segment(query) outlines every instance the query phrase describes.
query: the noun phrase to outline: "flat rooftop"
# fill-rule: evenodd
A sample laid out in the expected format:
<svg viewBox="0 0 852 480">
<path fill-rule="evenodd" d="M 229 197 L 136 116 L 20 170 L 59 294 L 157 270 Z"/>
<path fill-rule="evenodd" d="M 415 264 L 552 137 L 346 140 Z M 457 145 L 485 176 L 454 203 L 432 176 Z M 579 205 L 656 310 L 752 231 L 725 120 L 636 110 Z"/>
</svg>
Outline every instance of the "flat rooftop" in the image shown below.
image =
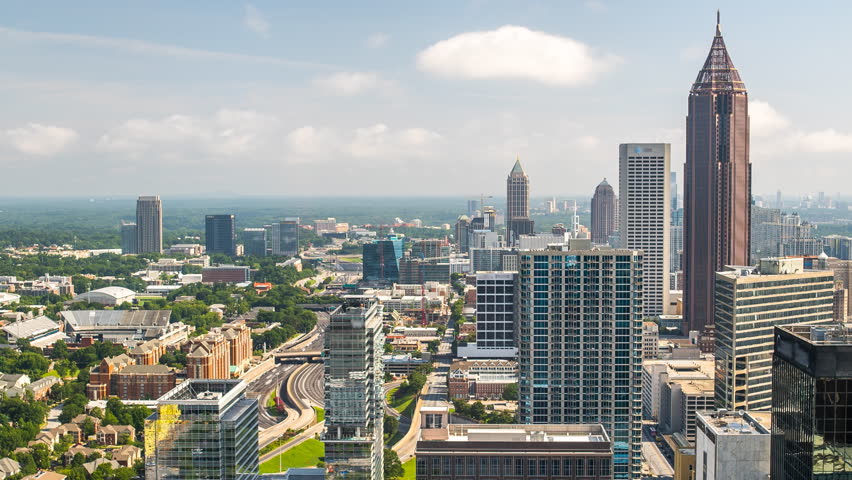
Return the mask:
<svg viewBox="0 0 852 480">
<path fill-rule="evenodd" d="M 784 326 L 780 328 L 813 345 L 852 345 L 852 329 L 844 323 L 844 327 L 827 325 L 819 326 L 802 325 Z"/>
<path fill-rule="evenodd" d="M 226 380 L 190 379 L 181 383 L 171 390 L 163 395 L 158 401 L 158 403 L 167 403 L 190 404 L 198 403 L 217 404 L 224 399 L 230 399 L 242 393 L 245 390 L 246 384 L 240 380 Z"/>
<path fill-rule="evenodd" d="M 455 442 L 465 442 L 469 441 L 482 442 L 510 442 L 514 443 L 551 442 L 570 442 L 597 443 L 610 441 L 602 425 L 521 425 L 507 424 L 503 425 L 495 424 L 449 424 L 447 430 L 448 436 L 446 441 Z"/>
<path fill-rule="evenodd" d="M 719 410 L 713 411 L 697 412 L 697 422 L 705 425 L 717 435 L 766 435 L 770 434 L 771 426 L 771 412 L 744 411 L 742 410 L 736 411 Z"/>
</svg>

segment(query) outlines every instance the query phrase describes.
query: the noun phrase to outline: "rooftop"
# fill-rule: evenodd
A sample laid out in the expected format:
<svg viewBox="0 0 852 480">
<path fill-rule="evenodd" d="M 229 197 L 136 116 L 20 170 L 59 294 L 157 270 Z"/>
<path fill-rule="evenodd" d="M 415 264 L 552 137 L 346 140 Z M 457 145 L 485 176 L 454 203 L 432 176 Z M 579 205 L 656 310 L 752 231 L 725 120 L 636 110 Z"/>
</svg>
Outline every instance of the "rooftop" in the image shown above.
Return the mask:
<svg viewBox="0 0 852 480">
<path fill-rule="evenodd" d="M 77 298 L 84 297 L 88 297 L 94 294 L 101 294 L 109 296 L 115 298 L 123 298 L 129 296 L 135 295 L 135 292 L 127 288 L 114 286 L 111 286 L 98 289 L 83 293 L 77 296 Z"/>
<path fill-rule="evenodd" d="M 822 326 L 800 325 L 785 326 L 778 327 L 804 340 L 813 345 L 852 345 L 852 328 L 845 326 Z"/>
<path fill-rule="evenodd" d="M 610 440 L 602 425 L 594 424 L 575 424 L 559 425 L 543 424 L 529 425 L 507 424 L 449 424 L 446 429 L 426 430 L 422 431 L 421 440 L 426 441 L 434 440 L 452 442 L 469 442 L 520 443 L 549 443 L 560 442 L 583 443 L 609 443 Z"/>
<path fill-rule="evenodd" d="M 168 324 L 171 314 L 171 310 L 139 310 L 135 311 L 123 310 L 82 310 L 78 311 L 64 311 L 60 312 L 63 320 L 70 326 L 76 330 L 83 328 L 109 327 L 118 328 L 161 327 Z"/>
<path fill-rule="evenodd" d="M 18 338 L 30 338 L 59 328 L 59 324 L 45 316 L 39 316 L 34 318 L 12 323 L 2 328 L 4 332 Z"/>
<path fill-rule="evenodd" d="M 200 403 L 215 404 L 219 404 L 221 400 L 239 395 L 245 390 L 246 384 L 239 380 L 218 380 L 196 379 L 188 379 L 166 393 L 159 399 L 158 403 L 168 403 L 191 404 Z"/>
<path fill-rule="evenodd" d="M 697 423 L 705 425 L 717 435 L 769 435 L 771 428 L 771 413 L 762 411 L 760 412 L 739 410 L 739 411 L 718 410 L 714 411 L 697 412 Z"/>
</svg>

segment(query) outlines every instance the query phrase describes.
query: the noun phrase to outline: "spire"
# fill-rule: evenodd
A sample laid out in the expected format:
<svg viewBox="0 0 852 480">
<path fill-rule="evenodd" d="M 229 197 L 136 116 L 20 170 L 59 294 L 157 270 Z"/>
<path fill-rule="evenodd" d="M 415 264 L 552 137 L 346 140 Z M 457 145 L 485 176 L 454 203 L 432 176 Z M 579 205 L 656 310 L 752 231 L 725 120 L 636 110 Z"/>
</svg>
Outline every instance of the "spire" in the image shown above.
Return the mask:
<svg viewBox="0 0 852 480">
<path fill-rule="evenodd" d="M 692 87 L 691 93 L 745 92 L 746 88 L 737 70 L 734 66 L 726 47 L 724 40 L 721 34 L 720 13 L 717 9 L 717 19 L 716 30 L 709 54 Z"/>
<path fill-rule="evenodd" d="M 716 36 L 721 36 L 720 14 L 720 10 L 718 9 L 717 9 L 717 13 L 716 32 Z"/>
<path fill-rule="evenodd" d="M 525 173 L 520 163 L 519 156 L 518 156 L 514 165 L 510 173 L 510 175 L 525 175 Z"/>
</svg>

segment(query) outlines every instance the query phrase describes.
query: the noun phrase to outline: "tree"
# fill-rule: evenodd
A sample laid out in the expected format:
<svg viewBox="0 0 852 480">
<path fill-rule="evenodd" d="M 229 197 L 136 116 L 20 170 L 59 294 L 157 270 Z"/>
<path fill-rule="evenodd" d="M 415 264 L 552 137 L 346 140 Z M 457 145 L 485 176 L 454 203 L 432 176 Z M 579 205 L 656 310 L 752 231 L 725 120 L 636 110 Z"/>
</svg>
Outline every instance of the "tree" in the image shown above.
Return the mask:
<svg viewBox="0 0 852 480">
<path fill-rule="evenodd" d="M 475 419 L 480 419 L 485 416 L 486 412 L 485 406 L 482 402 L 478 401 L 471 405 L 470 412 L 470 416 Z"/>
<path fill-rule="evenodd" d="M 399 426 L 399 421 L 396 417 L 389 415 L 385 415 L 384 420 L 383 427 L 383 431 L 386 436 L 391 437 L 398 432 Z"/>
<path fill-rule="evenodd" d="M 81 425 L 84 435 L 88 437 L 95 434 L 95 425 L 91 418 L 86 418 Z"/>
<path fill-rule="evenodd" d="M 52 354 L 52 358 L 57 359 L 63 359 L 67 358 L 68 354 L 68 349 L 66 344 L 63 340 L 59 340 L 53 345 Z"/>
<path fill-rule="evenodd" d="M 507 384 L 504 388 L 502 395 L 502 400 L 512 401 L 516 401 L 519 399 L 519 395 L 518 384 L 514 383 L 511 384 Z"/>
<path fill-rule="evenodd" d="M 42 443 L 37 443 L 31 447 L 31 453 L 36 467 L 42 469 L 46 469 L 50 467 L 50 456 L 51 452 L 49 447 Z"/>
<path fill-rule="evenodd" d="M 403 477 L 405 473 L 401 462 L 396 452 L 391 449 L 385 448 L 384 451 L 384 479 L 386 480 L 395 479 Z"/>
</svg>

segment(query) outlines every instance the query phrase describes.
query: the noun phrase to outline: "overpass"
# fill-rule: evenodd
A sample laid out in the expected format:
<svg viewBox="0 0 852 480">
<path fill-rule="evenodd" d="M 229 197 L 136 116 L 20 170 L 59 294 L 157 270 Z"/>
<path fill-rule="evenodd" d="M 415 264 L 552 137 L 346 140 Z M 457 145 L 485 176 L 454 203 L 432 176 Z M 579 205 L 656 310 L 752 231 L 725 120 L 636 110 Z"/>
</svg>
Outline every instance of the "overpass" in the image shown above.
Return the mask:
<svg viewBox="0 0 852 480">
<path fill-rule="evenodd" d="M 276 364 L 287 363 L 322 363 L 322 351 L 285 351 L 274 354 L 275 362 Z"/>
</svg>

